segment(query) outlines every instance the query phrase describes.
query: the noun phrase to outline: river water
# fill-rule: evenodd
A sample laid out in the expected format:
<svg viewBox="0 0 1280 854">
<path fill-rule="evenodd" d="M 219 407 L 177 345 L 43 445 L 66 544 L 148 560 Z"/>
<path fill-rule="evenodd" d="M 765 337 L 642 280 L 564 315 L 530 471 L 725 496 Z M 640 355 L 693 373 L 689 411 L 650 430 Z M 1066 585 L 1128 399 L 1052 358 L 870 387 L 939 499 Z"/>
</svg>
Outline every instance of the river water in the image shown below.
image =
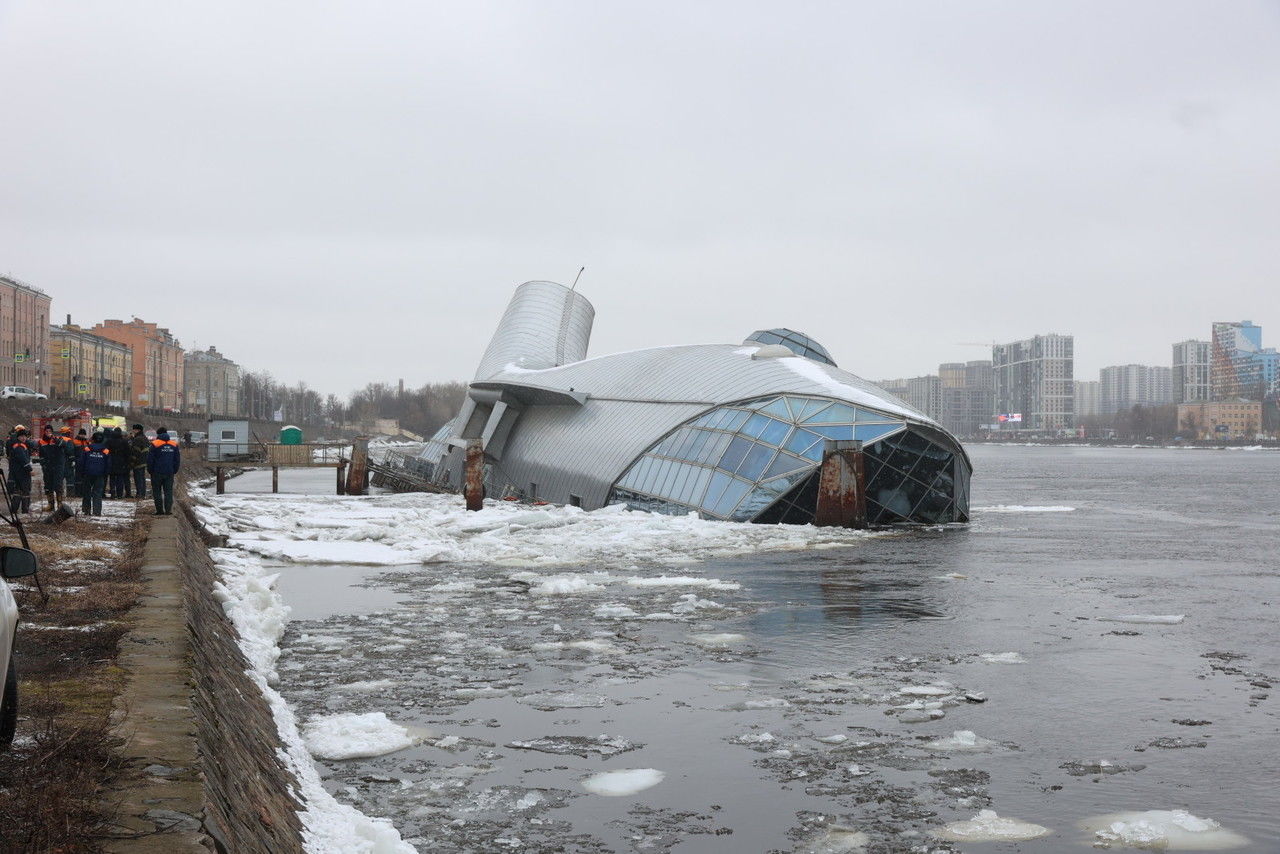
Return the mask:
<svg viewBox="0 0 1280 854">
<path fill-rule="evenodd" d="M 356 567 L 288 565 L 277 587 L 295 613 L 282 645 L 281 691 L 302 716 L 382 710 L 420 735 L 420 745 L 374 759 L 319 762 L 329 789 L 371 815 L 387 816 L 420 851 L 727 852 L 786 851 L 1076 851 L 1095 841 L 1082 821 L 1127 810 L 1185 809 L 1248 838 L 1247 851 L 1280 851 L 1280 726 L 1273 680 L 1279 677 L 1280 454 L 1267 452 L 974 446 L 973 523 L 877 536 L 843 548 L 722 557 L 680 569 L 682 574 L 720 580 L 711 586 L 663 587 L 671 566 L 586 567 L 659 581 L 561 596 L 531 596 L 529 582 L 507 566 Z M 930 832 L 982 809 L 1046 826 L 1053 834 L 1028 842 L 942 842 Z M 663 780 L 635 794 L 606 798 L 583 790 L 584 777 L 618 769 L 656 769 Z M 235 489 L 261 489 L 257 472 L 232 482 Z M 1166 618 L 1166 623 L 1112 621 L 1132 615 Z"/>
</svg>

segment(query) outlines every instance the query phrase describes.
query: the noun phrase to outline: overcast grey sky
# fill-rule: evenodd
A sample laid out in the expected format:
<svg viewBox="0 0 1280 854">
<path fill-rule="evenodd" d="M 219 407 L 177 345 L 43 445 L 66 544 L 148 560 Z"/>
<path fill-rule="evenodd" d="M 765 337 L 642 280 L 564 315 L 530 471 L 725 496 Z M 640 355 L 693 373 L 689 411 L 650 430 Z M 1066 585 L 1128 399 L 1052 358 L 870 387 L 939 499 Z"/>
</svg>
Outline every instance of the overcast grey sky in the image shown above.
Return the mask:
<svg viewBox="0 0 1280 854">
<path fill-rule="evenodd" d="M 0 3 L 0 269 L 51 293 L 55 318 L 141 317 L 167 326 L 189 347 L 215 345 L 244 366 L 342 395 L 367 381 L 469 379 L 513 287 L 528 278 L 567 281 L 586 264 L 580 288 L 598 309 L 591 355 L 664 343 L 736 342 L 756 328 L 787 325 L 817 337 L 843 367 L 871 379 L 935 372 L 938 362 L 990 357 L 981 347 L 962 345 L 1053 331 L 1075 334 L 1078 380 L 1111 363 L 1169 364 L 1172 341 L 1207 337 L 1211 320 L 1250 319 L 1264 326 L 1264 343 L 1280 344 L 1280 7 L 1274 2 L 665 3 L 176 2 Z"/>
</svg>

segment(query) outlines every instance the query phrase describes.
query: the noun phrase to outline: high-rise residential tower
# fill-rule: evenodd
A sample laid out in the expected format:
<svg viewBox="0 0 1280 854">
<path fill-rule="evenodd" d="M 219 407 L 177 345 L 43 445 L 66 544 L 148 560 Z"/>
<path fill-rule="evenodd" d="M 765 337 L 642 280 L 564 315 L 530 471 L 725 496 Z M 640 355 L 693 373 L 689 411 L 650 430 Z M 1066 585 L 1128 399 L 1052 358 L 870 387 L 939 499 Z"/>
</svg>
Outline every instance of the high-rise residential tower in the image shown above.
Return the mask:
<svg viewBox="0 0 1280 854">
<path fill-rule="evenodd" d="M 987 360 L 975 360 L 964 363 L 946 363 L 939 366 L 941 401 L 940 422 L 953 433 L 960 436 L 975 436 L 983 426 L 990 423 L 993 412 L 994 385 L 992 363 Z"/>
<path fill-rule="evenodd" d="M 1174 403 L 1191 403 L 1210 401 L 1210 370 L 1212 345 L 1209 341 L 1187 340 L 1172 345 L 1172 387 Z"/>
<path fill-rule="evenodd" d="M 1128 410 L 1135 406 L 1151 407 L 1173 403 L 1172 372 L 1168 367 L 1131 364 L 1103 368 L 1100 373 L 1099 414 L 1106 415 Z"/>
<path fill-rule="evenodd" d="M 1054 431 L 1070 429 L 1074 426 L 1073 339 L 1071 335 L 1046 334 L 993 347 L 993 358 L 995 409 L 997 420 L 1002 416 L 1017 416 L 1020 420 L 1005 418 L 1001 428 L 1033 431 Z"/>
<path fill-rule="evenodd" d="M 1280 353 L 1273 348 L 1262 348 L 1262 328 L 1246 320 L 1238 322 L 1215 322 L 1212 327 L 1212 345 L 1210 365 L 1210 395 L 1216 401 L 1239 399 L 1260 400 L 1270 393 L 1280 391 Z"/>
</svg>

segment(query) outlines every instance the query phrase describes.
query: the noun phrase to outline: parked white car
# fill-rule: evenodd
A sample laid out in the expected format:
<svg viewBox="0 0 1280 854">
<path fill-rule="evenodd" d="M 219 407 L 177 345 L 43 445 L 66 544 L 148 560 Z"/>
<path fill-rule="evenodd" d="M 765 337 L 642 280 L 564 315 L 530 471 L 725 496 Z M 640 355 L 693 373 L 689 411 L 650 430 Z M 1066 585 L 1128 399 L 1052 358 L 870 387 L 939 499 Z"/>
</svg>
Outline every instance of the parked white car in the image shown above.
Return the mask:
<svg viewBox="0 0 1280 854">
<path fill-rule="evenodd" d="M 17 605 L 7 583 L 0 582 L 0 673 L 4 682 L 0 691 L 0 751 L 7 749 L 13 740 L 16 728 L 18 705 L 18 682 L 12 654 L 18 619 Z M 30 576 L 38 572 L 38 562 L 34 553 L 26 549 L 11 547 L 0 547 L 0 575 L 6 579 Z"/>
<path fill-rule="evenodd" d="M 47 395 L 26 387 L 16 386 L 5 386 L 0 391 L 0 399 L 37 400 L 47 400 Z"/>
</svg>

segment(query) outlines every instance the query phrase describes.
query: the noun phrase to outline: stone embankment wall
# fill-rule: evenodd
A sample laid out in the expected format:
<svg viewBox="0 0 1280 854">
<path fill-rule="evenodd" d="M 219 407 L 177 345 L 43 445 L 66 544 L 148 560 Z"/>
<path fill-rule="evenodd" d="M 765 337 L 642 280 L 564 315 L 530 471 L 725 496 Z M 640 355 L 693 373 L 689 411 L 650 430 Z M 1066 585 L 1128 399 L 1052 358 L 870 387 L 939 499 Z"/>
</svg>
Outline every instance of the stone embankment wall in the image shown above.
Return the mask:
<svg viewBox="0 0 1280 854">
<path fill-rule="evenodd" d="M 240 854 L 303 854 L 298 804 L 291 794 L 297 784 L 276 758 L 281 747 L 272 713 L 255 685 L 245 676 L 248 665 L 237 643 L 237 634 L 212 592 L 217 573 L 194 521 L 184 513 L 176 513 L 184 592 L 191 646 L 193 685 L 192 701 L 206 795 L 205 828 L 225 851 Z"/>
</svg>

